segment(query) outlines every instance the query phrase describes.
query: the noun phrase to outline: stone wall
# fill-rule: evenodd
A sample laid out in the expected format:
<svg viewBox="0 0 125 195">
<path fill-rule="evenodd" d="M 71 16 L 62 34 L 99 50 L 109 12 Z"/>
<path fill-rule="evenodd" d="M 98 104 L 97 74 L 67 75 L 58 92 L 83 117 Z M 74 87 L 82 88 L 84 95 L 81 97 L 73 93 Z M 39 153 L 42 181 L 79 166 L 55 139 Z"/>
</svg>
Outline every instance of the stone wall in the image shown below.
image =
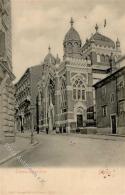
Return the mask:
<svg viewBox="0 0 125 195">
<path fill-rule="evenodd" d="M 14 113 L 15 113 L 14 108 L 15 101 L 14 96 L 14 87 L 12 82 L 7 73 L 5 73 L 4 77 L 0 85 L 0 137 L 1 135 L 0 140 L 3 142 L 13 142 L 15 138 L 15 130 Z"/>
</svg>

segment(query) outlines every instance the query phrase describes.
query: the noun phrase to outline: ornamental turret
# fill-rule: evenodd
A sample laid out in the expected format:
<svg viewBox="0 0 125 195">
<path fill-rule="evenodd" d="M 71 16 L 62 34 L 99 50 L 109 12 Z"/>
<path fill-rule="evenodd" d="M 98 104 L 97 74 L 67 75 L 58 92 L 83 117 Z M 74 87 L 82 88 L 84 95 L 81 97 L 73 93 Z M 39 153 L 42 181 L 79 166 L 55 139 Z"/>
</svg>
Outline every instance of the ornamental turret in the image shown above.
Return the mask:
<svg viewBox="0 0 125 195">
<path fill-rule="evenodd" d="M 74 28 L 73 25 L 74 25 L 74 21 L 71 17 L 70 25 L 71 23 L 71 26 L 68 32 L 66 33 L 63 44 L 64 48 L 64 60 L 67 57 L 77 58 L 81 58 L 82 54 L 81 56 L 81 43 L 82 45 L 80 37 L 78 33 Z"/>
</svg>

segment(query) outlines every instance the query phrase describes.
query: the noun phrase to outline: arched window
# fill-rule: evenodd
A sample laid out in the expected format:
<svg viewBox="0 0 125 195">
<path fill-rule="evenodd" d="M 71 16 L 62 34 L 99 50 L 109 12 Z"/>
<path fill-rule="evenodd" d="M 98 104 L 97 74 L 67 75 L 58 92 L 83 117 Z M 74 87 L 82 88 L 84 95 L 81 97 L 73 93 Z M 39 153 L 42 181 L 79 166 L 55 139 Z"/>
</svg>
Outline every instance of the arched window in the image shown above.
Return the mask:
<svg viewBox="0 0 125 195">
<path fill-rule="evenodd" d="M 78 46 L 78 42 L 74 42 L 74 46 Z"/>
<path fill-rule="evenodd" d="M 105 57 L 102 53 L 101 58 L 101 62 L 104 63 L 105 61 Z"/>
<path fill-rule="evenodd" d="M 101 61 L 100 55 L 98 53 L 97 55 L 97 62 L 100 63 Z"/>
<path fill-rule="evenodd" d="M 114 59 L 116 63 L 117 60 L 117 56 L 115 54 Z"/>
<path fill-rule="evenodd" d="M 70 42 L 68 42 L 68 46 L 71 47 L 72 47 L 72 43 Z"/>
<path fill-rule="evenodd" d="M 48 89 L 49 101 L 52 101 L 52 104 L 55 105 L 55 94 L 54 96 L 55 90 L 55 85 L 53 79 L 50 79 L 48 85 Z"/>
<path fill-rule="evenodd" d="M 83 81 L 82 82 L 81 78 L 76 78 L 78 79 L 74 80 L 73 85 L 73 99 L 76 100 L 80 100 L 84 101 L 85 99 L 85 87 Z"/>
<path fill-rule="evenodd" d="M 109 64 L 109 56 L 107 55 L 106 54 L 105 59 L 106 64 Z"/>
<path fill-rule="evenodd" d="M 61 82 L 61 107 L 63 112 L 67 111 L 66 110 L 67 104 L 66 89 L 66 83 L 64 79 L 62 77 Z"/>
</svg>

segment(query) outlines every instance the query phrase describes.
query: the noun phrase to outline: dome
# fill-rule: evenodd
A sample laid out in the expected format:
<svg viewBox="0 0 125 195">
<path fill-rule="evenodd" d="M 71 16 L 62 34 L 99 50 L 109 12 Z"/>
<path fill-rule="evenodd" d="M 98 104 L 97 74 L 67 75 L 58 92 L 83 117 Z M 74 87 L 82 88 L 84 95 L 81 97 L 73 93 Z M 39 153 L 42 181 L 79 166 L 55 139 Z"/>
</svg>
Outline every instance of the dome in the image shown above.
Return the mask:
<svg viewBox="0 0 125 195">
<path fill-rule="evenodd" d="M 77 41 L 81 41 L 80 38 L 80 37 L 77 31 L 72 27 L 70 29 L 65 36 L 65 37 L 64 41 L 67 41 L 65 42 L 74 40 Z"/>
<path fill-rule="evenodd" d="M 93 38 L 95 40 L 95 44 L 103 46 L 106 46 L 115 48 L 115 44 L 114 41 L 113 41 L 109 38 L 97 32 L 93 35 L 94 36 L 89 39 L 91 40 Z"/>
<path fill-rule="evenodd" d="M 44 63 L 47 64 L 54 64 L 55 65 L 56 64 L 56 60 L 54 56 L 52 55 L 50 51 L 51 49 L 49 46 L 48 50 L 49 48 L 49 52 L 44 59 Z"/>
<path fill-rule="evenodd" d="M 48 53 L 44 59 L 44 62 L 48 64 L 48 63 L 51 64 L 55 64 L 56 63 L 56 59 L 54 57 L 50 52 L 49 55 Z"/>
<path fill-rule="evenodd" d="M 88 48 L 88 47 L 91 43 L 95 43 L 93 44 L 105 47 L 109 47 L 110 49 L 110 47 L 115 48 L 115 44 L 114 41 L 98 32 L 98 26 L 96 23 L 95 30 L 96 28 L 96 33 L 90 37 L 90 40 L 89 38 L 83 46 L 83 50 Z"/>
<path fill-rule="evenodd" d="M 71 17 L 71 22 L 70 20 L 71 26 L 69 30 L 66 34 L 64 40 L 64 42 L 73 41 L 71 40 L 76 41 L 81 41 L 80 37 L 77 31 L 74 29 L 73 24 L 74 22 L 72 18 Z"/>
</svg>

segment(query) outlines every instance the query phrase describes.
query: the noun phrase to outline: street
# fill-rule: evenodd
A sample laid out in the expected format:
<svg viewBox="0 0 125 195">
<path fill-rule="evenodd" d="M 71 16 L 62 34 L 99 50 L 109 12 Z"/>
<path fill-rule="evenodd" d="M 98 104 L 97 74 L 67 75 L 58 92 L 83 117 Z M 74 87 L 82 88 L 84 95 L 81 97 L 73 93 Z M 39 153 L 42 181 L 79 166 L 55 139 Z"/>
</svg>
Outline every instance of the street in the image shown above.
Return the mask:
<svg viewBox="0 0 125 195">
<path fill-rule="evenodd" d="M 33 148 L 20 155 L 24 162 L 26 162 L 29 166 L 54 167 L 75 167 L 96 166 L 103 166 L 107 167 L 112 166 L 120 166 L 125 165 L 125 142 L 123 137 L 123 139 L 117 138 L 115 140 L 97 139 L 80 137 L 68 135 L 52 135 L 51 135 L 42 134 L 38 135 L 39 144 Z M 15 157 L 14 159 L 10 160 L 1 166 L 4 167 L 23 167 L 24 165 Z"/>
</svg>

